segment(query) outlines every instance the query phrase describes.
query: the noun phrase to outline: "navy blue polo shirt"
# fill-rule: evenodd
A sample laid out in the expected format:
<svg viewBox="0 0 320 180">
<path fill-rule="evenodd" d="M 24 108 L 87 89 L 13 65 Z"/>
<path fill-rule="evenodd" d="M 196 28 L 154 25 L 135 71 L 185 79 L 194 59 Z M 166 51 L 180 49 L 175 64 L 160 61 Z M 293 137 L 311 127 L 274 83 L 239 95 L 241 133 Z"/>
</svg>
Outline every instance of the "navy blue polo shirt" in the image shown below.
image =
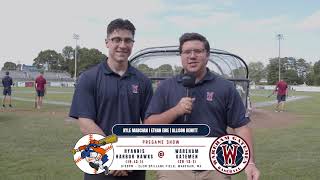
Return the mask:
<svg viewBox="0 0 320 180">
<path fill-rule="evenodd" d="M 128 69 L 122 77 L 112 71 L 105 61 L 103 62 L 82 73 L 76 86 L 76 87 L 71 106 L 69 116 L 75 118 L 88 118 L 93 120 L 104 132 L 107 136 L 111 134 L 113 125 L 118 124 L 138 124 L 144 120 L 144 115 L 152 96 L 153 92 L 151 81 L 143 74 L 129 64 Z"/>
<path fill-rule="evenodd" d="M 250 120 L 245 115 L 245 108 L 240 96 L 236 90 L 232 82 L 212 73 L 208 69 L 208 71 L 203 79 L 197 83 L 195 87 L 189 90 L 190 95 L 195 98 L 193 105 L 192 113 L 188 116 L 188 121 L 184 123 L 183 116 L 176 119 L 172 124 L 207 124 L 210 128 L 210 132 L 209 136 L 213 136 L 215 137 L 227 134 L 226 130 L 227 126 L 233 128 L 237 128 L 247 124 Z M 186 89 L 182 84 L 182 73 L 172 78 L 162 81 L 156 91 L 151 101 L 145 116 L 148 117 L 153 114 L 158 114 L 164 112 L 177 105 L 181 98 L 186 97 Z"/>
<path fill-rule="evenodd" d="M 10 76 L 6 75 L 7 76 L 3 77 L 2 82 L 4 88 L 10 89 L 11 87 L 12 84 L 13 86 L 12 78 Z"/>
</svg>

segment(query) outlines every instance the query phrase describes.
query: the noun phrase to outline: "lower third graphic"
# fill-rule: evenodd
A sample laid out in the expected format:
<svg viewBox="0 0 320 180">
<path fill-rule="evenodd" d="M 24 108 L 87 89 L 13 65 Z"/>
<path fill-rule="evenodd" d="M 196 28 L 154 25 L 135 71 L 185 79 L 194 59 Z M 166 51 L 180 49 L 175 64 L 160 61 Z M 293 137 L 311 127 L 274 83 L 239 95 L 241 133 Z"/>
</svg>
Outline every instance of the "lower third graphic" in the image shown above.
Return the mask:
<svg viewBox="0 0 320 180">
<path fill-rule="evenodd" d="M 109 171 L 109 167 L 111 166 L 113 160 L 114 150 L 112 144 L 113 143 L 117 142 L 117 135 L 112 135 L 105 137 L 101 135 L 97 134 L 88 134 L 80 139 L 75 146 L 71 151 L 74 157 L 74 161 L 79 168 L 84 172 L 90 174 L 99 174 L 103 172 L 108 175 Z"/>
</svg>

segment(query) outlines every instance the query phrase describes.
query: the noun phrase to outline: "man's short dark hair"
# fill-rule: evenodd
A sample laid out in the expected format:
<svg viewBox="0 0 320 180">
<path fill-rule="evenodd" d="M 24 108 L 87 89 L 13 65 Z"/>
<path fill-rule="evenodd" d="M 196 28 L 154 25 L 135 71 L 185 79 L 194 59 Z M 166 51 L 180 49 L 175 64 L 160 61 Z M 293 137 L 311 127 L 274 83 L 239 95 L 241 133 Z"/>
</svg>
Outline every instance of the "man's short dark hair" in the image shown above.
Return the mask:
<svg viewBox="0 0 320 180">
<path fill-rule="evenodd" d="M 125 19 L 117 18 L 119 19 L 116 19 L 110 22 L 107 28 L 107 36 L 108 36 L 112 33 L 117 29 L 123 29 L 127 30 L 131 32 L 134 37 L 135 33 L 135 29 L 136 31 L 135 27 L 129 20 Z"/>
<path fill-rule="evenodd" d="M 9 71 L 5 71 L 7 72 L 4 74 L 9 75 Z"/>
<path fill-rule="evenodd" d="M 210 45 L 207 39 L 202 35 L 198 33 L 184 33 L 179 39 L 179 51 L 181 55 L 182 51 L 182 47 L 185 42 L 193 40 L 198 40 L 204 43 L 205 50 L 206 50 L 208 56 L 210 53 Z"/>
</svg>

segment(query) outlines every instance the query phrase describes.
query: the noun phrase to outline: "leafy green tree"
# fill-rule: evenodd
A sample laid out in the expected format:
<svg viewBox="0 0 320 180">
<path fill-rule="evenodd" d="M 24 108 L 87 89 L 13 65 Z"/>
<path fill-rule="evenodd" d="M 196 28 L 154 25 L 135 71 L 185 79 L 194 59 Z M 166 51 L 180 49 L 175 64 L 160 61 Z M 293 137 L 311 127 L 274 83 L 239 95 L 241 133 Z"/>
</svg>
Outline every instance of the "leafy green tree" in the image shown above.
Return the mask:
<svg viewBox="0 0 320 180">
<path fill-rule="evenodd" d="M 156 69 L 156 72 L 159 77 L 167 77 L 172 76 L 174 72 L 173 73 L 173 69 L 171 65 L 169 64 L 164 64 L 162 65 Z"/>
<path fill-rule="evenodd" d="M 316 62 L 315 63 L 313 67 L 313 70 L 314 74 L 313 79 L 314 85 L 318 85 L 316 86 L 320 85 L 320 60 Z"/>
<path fill-rule="evenodd" d="M 17 67 L 15 63 L 11 62 L 5 62 L 2 68 L 2 70 L 16 70 Z"/>
<path fill-rule="evenodd" d="M 310 74 L 312 70 L 311 65 L 311 64 L 306 62 L 304 59 L 301 58 L 296 61 L 296 69 L 295 69 L 297 73 L 299 78 L 298 77 L 298 82 L 296 83 L 301 84 L 302 84 L 306 82 L 307 80 L 307 74 Z"/>
<path fill-rule="evenodd" d="M 63 48 L 62 51 L 62 56 L 66 59 L 74 59 L 74 50 L 71 46 L 67 46 Z"/>
<path fill-rule="evenodd" d="M 282 72 L 285 72 L 287 70 L 296 70 L 297 66 L 297 62 L 295 58 L 291 57 L 285 57 L 280 59 L 281 63 L 281 66 L 282 64 L 284 71 Z"/>
<path fill-rule="evenodd" d="M 106 56 L 101 52 L 97 49 L 94 49 L 82 48 L 78 50 L 79 55 L 77 56 L 77 60 L 78 68 L 77 75 L 81 72 L 82 72 L 106 59 Z"/>
<path fill-rule="evenodd" d="M 255 82 L 255 83 L 259 83 L 259 82 L 262 78 L 266 78 L 266 71 L 264 66 L 262 62 L 250 62 L 248 66 L 249 72 L 249 79 Z"/>
<path fill-rule="evenodd" d="M 314 74 L 312 70 L 311 72 L 306 74 L 306 76 L 305 81 L 307 85 L 312 86 L 314 83 Z"/>
<path fill-rule="evenodd" d="M 184 67 L 180 66 L 174 65 L 174 74 L 177 75 L 175 74 L 180 74 L 183 68 Z"/>
<path fill-rule="evenodd" d="M 310 63 L 308 63 L 303 59 L 301 58 L 297 60 L 296 58 L 290 57 L 285 57 L 280 59 L 280 67 L 281 79 L 288 80 L 288 83 L 302 84 L 307 81 L 307 73 L 308 75 L 308 80 L 310 84 L 311 67 Z M 267 73 L 268 71 L 267 77 L 269 85 L 270 84 L 274 84 L 278 81 L 279 71 L 278 67 L 279 63 L 279 62 L 278 58 L 274 58 L 269 60 L 270 63 L 267 67 Z"/>
<path fill-rule="evenodd" d="M 320 84 L 320 74 L 315 74 L 314 77 L 314 85 L 319 86 Z"/>
<path fill-rule="evenodd" d="M 301 77 L 305 76 L 305 74 L 310 72 L 312 70 L 311 68 L 311 64 L 306 62 L 304 59 L 301 58 L 297 60 L 296 69 L 299 77 Z"/>
<path fill-rule="evenodd" d="M 279 73 L 278 68 L 279 63 L 278 62 L 278 58 L 274 58 L 269 60 L 269 64 L 267 66 L 267 80 L 268 84 L 274 84 L 278 81 L 278 77 Z M 283 68 L 284 70 L 284 67 L 281 67 L 280 70 L 281 72 Z"/>
<path fill-rule="evenodd" d="M 60 62 L 61 68 L 61 70 L 68 72 L 71 74 L 73 74 L 74 70 L 74 50 L 71 46 L 67 46 L 62 49 L 61 57 L 62 56 L 64 61 Z"/>
<path fill-rule="evenodd" d="M 235 78 L 247 78 L 246 75 L 246 71 L 247 71 L 245 67 L 240 67 L 232 70 L 232 74 L 234 77 Z M 228 78 L 227 76 L 226 78 Z"/>
<path fill-rule="evenodd" d="M 38 55 L 34 60 L 33 65 L 37 67 L 39 69 L 43 69 L 46 65 L 50 66 L 48 68 L 49 71 L 59 71 L 61 70 L 61 66 L 60 62 L 64 61 L 62 55 L 53 50 L 44 50 L 46 51 L 41 51 Z"/>
<path fill-rule="evenodd" d="M 151 69 L 148 65 L 144 64 L 139 64 L 137 67 L 137 69 L 144 73 L 145 75 L 149 77 L 153 77 L 154 75 L 154 71 L 152 67 Z"/>
<path fill-rule="evenodd" d="M 106 58 L 106 56 L 96 49 L 80 48 L 78 45 L 77 50 L 77 75 L 82 72 L 95 65 L 99 63 Z M 68 72 L 73 76 L 74 74 L 75 48 L 74 50 L 71 46 L 67 46 L 63 48 L 62 52 L 62 56 L 63 56 L 65 61 L 64 62 L 63 66 L 66 70 Z"/>
<path fill-rule="evenodd" d="M 286 81 L 289 84 L 299 84 L 301 83 L 301 79 L 298 76 L 297 72 L 295 70 L 291 69 L 288 70 L 283 73 L 283 77 L 282 79 Z"/>
<path fill-rule="evenodd" d="M 316 75 L 320 74 L 320 60 L 316 62 L 315 63 L 313 67 L 313 70 L 315 74 Z"/>
<path fill-rule="evenodd" d="M 33 65 L 34 65 L 38 67 L 36 68 L 43 69 L 47 63 L 49 66 L 49 71 L 65 71 L 71 74 L 72 75 L 74 75 L 74 56 L 75 51 L 71 46 L 67 46 L 62 49 L 62 53 L 57 53 L 57 52 L 53 50 L 49 50 L 41 51 L 35 59 Z M 106 58 L 106 56 L 96 49 L 80 48 L 78 45 L 77 50 L 77 74 L 84 71 L 90 67 L 97 64 Z"/>
</svg>

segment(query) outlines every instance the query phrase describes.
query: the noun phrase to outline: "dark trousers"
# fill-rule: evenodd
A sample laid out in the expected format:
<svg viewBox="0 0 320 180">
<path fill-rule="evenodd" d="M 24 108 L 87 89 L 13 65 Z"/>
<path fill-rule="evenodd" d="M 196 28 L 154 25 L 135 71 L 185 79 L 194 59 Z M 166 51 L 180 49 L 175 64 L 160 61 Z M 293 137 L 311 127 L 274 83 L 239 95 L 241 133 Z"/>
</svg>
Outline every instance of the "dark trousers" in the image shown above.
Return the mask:
<svg viewBox="0 0 320 180">
<path fill-rule="evenodd" d="M 95 175 L 88 174 L 84 174 L 84 180 L 145 180 L 145 175 L 146 171 L 132 171 L 134 172 L 129 172 L 128 176 L 120 176 L 106 175 L 103 173 Z"/>
</svg>

